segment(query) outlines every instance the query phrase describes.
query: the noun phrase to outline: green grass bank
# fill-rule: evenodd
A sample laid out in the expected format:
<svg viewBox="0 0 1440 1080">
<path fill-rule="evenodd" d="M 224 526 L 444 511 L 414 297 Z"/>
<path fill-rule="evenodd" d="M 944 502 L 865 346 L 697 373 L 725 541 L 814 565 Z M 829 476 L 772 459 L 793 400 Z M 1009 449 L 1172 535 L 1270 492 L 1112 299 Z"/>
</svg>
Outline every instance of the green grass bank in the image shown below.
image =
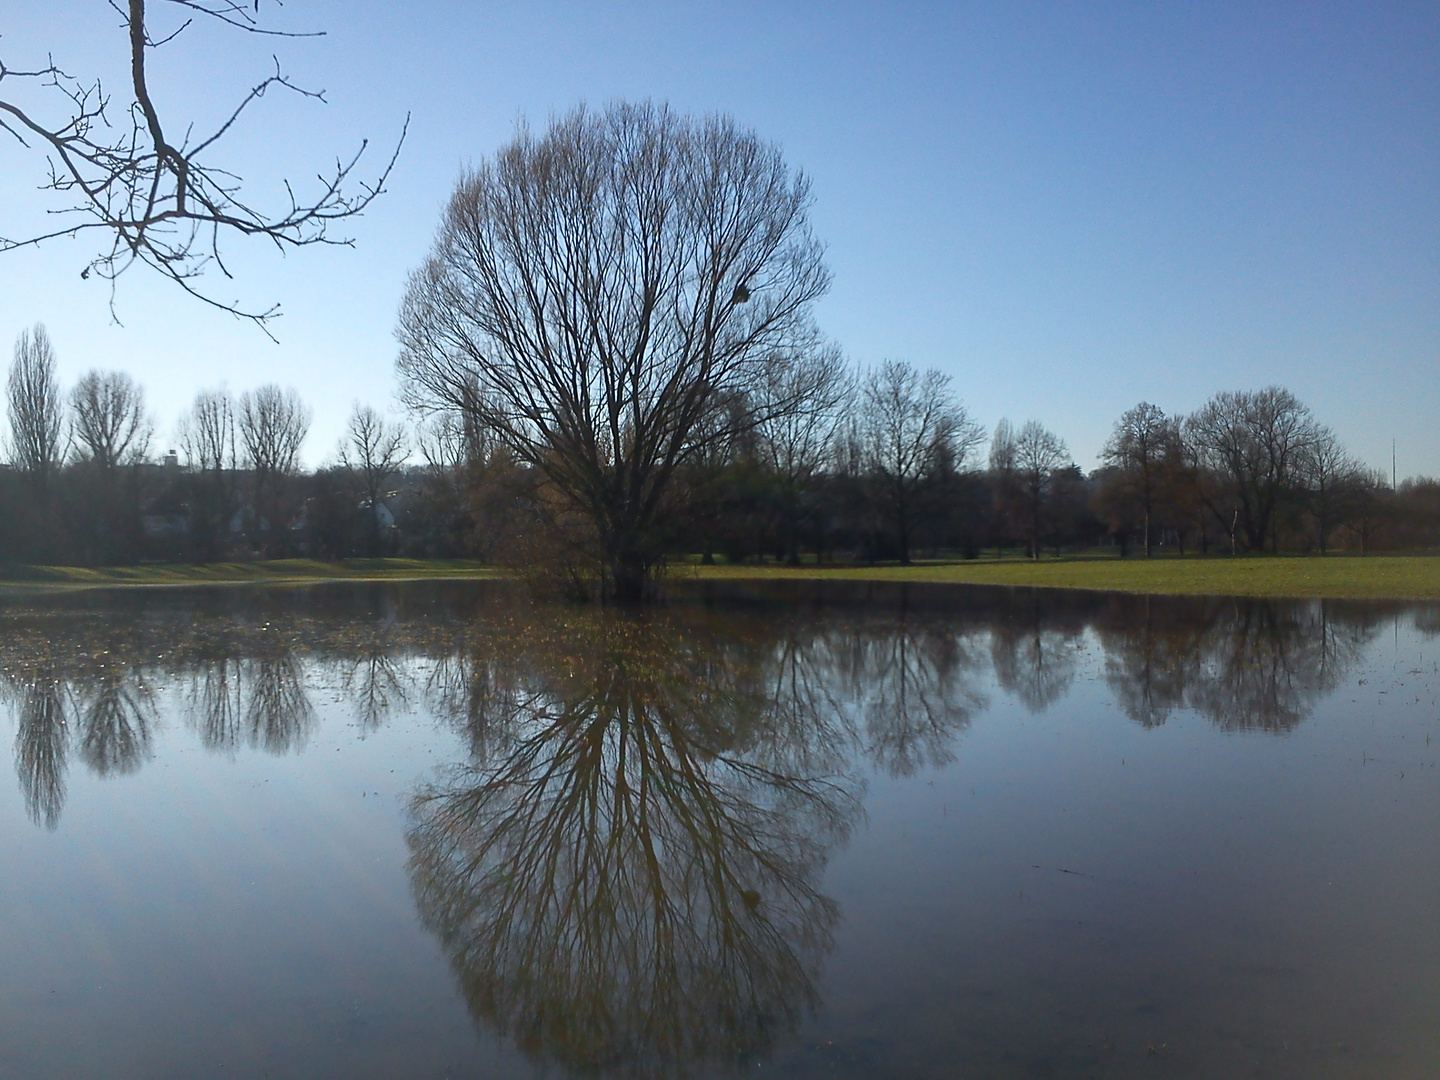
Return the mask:
<svg viewBox="0 0 1440 1080">
<path fill-rule="evenodd" d="M 728 580 L 832 579 L 1023 586 L 1162 594 L 1395 599 L 1440 599 L 1440 557 L 1387 555 L 1362 557 L 1160 557 L 1155 559 L 1102 557 L 1047 558 L 1036 562 L 1016 558 L 918 562 L 909 566 L 831 564 L 816 566 L 671 564 L 669 572 L 673 579 Z M 49 566 L 12 567 L 0 571 L 0 586 L 19 588 L 147 587 L 216 584 L 306 584 L 330 581 L 480 579 L 506 576 L 506 571 L 472 561 L 385 558 L 332 561 L 302 559 L 204 564 L 165 564 L 96 568 Z"/>
<path fill-rule="evenodd" d="M 838 578 L 842 579 L 1021 586 L 1165 594 L 1307 598 L 1440 599 L 1440 556 L 1301 557 L 1271 556 L 1231 557 L 1145 557 L 1094 557 L 1052 558 L 1033 562 L 1022 559 L 922 562 L 910 565 L 795 567 L 730 565 L 682 567 L 673 572 L 704 579 L 727 580 Z"/>
</svg>

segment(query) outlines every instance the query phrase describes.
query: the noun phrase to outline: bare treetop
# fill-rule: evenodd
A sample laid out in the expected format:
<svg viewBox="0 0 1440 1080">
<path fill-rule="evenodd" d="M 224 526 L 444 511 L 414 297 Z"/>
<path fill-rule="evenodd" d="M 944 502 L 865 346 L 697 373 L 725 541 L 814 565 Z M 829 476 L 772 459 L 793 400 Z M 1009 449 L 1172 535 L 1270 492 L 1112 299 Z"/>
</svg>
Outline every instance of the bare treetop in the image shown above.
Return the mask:
<svg viewBox="0 0 1440 1080">
<path fill-rule="evenodd" d="M 245 453 L 245 463 L 261 478 L 287 476 L 294 472 L 298 461 L 299 451 L 311 423 L 311 412 L 293 388 L 283 391 L 276 385 L 268 384 L 254 391 L 247 391 L 240 396 L 238 411 L 238 426 Z"/>
<path fill-rule="evenodd" d="M 62 403 L 57 378 L 57 360 L 45 326 L 37 323 L 33 329 L 22 332 L 15 344 L 14 357 L 8 380 L 8 408 L 11 433 L 10 446 L 12 462 L 17 469 L 42 485 L 46 483 L 60 462 L 63 452 L 61 443 L 63 419 Z"/>
<path fill-rule="evenodd" d="M 143 390 L 129 375 L 122 372 L 91 371 L 81 378 L 71 393 L 72 437 L 81 456 L 108 470 L 126 462 L 144 459 L 154 429 L 145 412 Z"/>
<path fill-rule="evenodd" d="M 266 29 L 258 22 L 259 0 L 164 0 L 181 18 L 161 34 L 148 25 L 145 0 L 109 0 L 129 38 L 130 98 L 124 119 L 112 116 L 111 95 L 99 81 L 70 75 L 51 58 L 37 67 L 13 68 L 0 59 L 0 126 L 23 147 L 44 150 L 49 173 L 40 187 L 68 198 L 71 204 L 50 212 L 59 218 L 55 227 L 20 236 L 0 235 L 0 252 L 94 232 L 103 237 L 100 249 L 80 273 L 108 279 L 112 283 L 136 262 L 150 266 L 199 300 L 264 327 L 280 308 L 252 309 L 202 291 L 196 281 L 212 265 L 229 278 L 221 253 L 221 240 L 235 235 L 264 237 L 281 250 L 315 244 L 352 244 L 351 239 L 331 234 L 332 224 L 359 215 L 384 188 L 405 134 L 375 180 L 361 180 L 354 174 L 368 139 L 347 159 L 338 159 L 308 195 L 300 195 L 285 181 L 288 205 L 268 210 L 252 205 L 243 194 L 240 176 L 211 162 L 211 152 L 254 103 L 273 90 L 324 101 L 324 92 L 302 88 L 283 73 L 277 58 L 274 73 L 256 82 L 214 131 L 196 133 L 190 125 L 168 126 L 154 103 L 146 69 L 149 53 L 179 37 L 197 16 L 212 18 L 245 32 L 283 37 L 314 36 Z M 59 124 L 40 120 L 37 107 L 10 96 L 8 82 L 18 91 L 29 82 L 64 103 L 65 118 Z"/>
<path fill-rule="evenodd" d="M 235 409 L 233 400 L 228 392 L 222 387 L 215 390 L 198 392 L 188 414 L 182 417 L 177 430 L 178 440 L 190 467 L 202 473 L 222 473 L 237 466 Z"/>
</svg>

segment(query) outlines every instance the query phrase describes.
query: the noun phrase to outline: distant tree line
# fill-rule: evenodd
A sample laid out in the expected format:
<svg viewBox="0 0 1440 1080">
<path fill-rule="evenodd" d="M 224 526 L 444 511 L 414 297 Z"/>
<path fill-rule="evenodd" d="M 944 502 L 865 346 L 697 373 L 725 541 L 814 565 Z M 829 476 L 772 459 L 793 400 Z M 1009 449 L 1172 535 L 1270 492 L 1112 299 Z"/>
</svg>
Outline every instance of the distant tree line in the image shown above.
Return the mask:
<svg viewBox="0 0 1440 1080">
<path fill-rule="evenodd" d="M 831 346 L 815 341 L 775 369 L 781 377 L 750 394 L 730 394 L 724 415 L 676 465 L 654 523 L 655 560 L 900 561 L 936 556 L 1026 556 L 1101 548 L 1131 554 L 1432 550 L 1440 547 L 1440 481 L 1419 477 L 1398 485 L 1349 456 L 1337 436 L 1286 389 L 1220 393 L 1187 417 L 1142 402 L 1119 417 L 1096 470 L 1087 475 L 1074 463 L 1064 441 L 1038 421 L 1000 422 L 988 438 L 956 397 L 947 376 L 893 360 L 857 371 Z M 407 423 L 357 403 L 331 462 L 308 472 L 299 458 L 312 413 L 294 391 L 268 385 L 234 395 L 222 388 L 201 391 L 175 426 L 174 450 L 159 452 L 142 387 L 124 372 L 90 371 L 66 391 L 58 383 L 56 356 L 43 325 L 19 335 L 7 384 L 8 462 L 1 470 L 0 560 L 10 563 L 93 565 L 310 556 L 322 558 L 387 555 L 477 558 L 538 574 L 575 575 L 572 510 L 553 493 L 543 466 L 523 459 L 462 408 L 426 408 Z M 774 401 L 802 398 L 805 409 L 774 408 Z"/>
<path fill-rule="evenodd" d="M 224 388 L 201 390 L 175 427 L 173 449 L 157 453 L 154 423 L 146 408 L 143 388 L 124 372 L 89 371 L 66 393 L 58 382 L 56 355 L 43 325 L 19 335 L 7 385 L 8 461 L 0 471 L 0 493 L 7 511 L 0 521 L 0 560 L 6 563 L 101 565 L 155 561 L 204 561 L 308 555 L 327 557 L 389 554 L 398 548 L 395 514 L 405 484 L 425 483 L 415 469 L 405 472 L 409 446 L 406 427 L 357 402 L 333 463 L 310 472 L 301 469 L 300 450 L 311 425 L 311 411 L 295 392 L 270 384 L 234 396 Z"/>
</svg>

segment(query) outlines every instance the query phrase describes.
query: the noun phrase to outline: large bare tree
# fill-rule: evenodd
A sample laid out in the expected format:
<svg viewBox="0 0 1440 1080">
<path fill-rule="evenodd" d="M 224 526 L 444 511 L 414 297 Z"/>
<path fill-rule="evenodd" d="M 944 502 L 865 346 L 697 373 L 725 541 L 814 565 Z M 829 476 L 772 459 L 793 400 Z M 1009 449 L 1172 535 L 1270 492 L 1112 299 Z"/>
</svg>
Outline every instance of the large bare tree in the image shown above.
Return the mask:
<svg viewBox="0 0 1440 1080">
<path fill-rule="evenodd" d="M 256 390 L 243 393 L 239 399 L 238 426 L 245 457 L 245 463 L 257 476 L 274 477 L 287 476 L 293 473 L 297 464 L 299 451 L 311 423 L 311 412 L 293 388 L 282 391 L 277 385 L 268 384 Z"/>
<path fill-rule="evenodd" d="M 411 278 L 399 321 L 400 372 L 411 402 L 468 411 L 523 464 L 544 477 L 551 495 L 589 524 L 603 593 L 621 599 L 638 599 L 662 553 L 669 497 L 676 472 L 699 448 L 698 432 L 719 439 L 765 419 L 756 408 L 720 410 L 775 378 L 774 362 L 813 337 L 809 306 L 828 288 L 829 276 L 807 221 L 809 182 L 786 167 L 779 150 L 723 116 L 688 118 L 659 105 L 619 103 L 598 112 L 581 107 L 553 123 L 543 137 L 524 130 L 494 158 L 465 175 L 451 199 L 430 258 Z M 766 400 L 765 410 L 782 411 L 803 404 L 780 395 Z"/>
<path fill-rule="evenodd" d="M 37 323 L 33 328 L 22 332 L 17 339 L 8 381 L 8 404 L 10 431 L 10 451 L 12 463 L 17 470 L 42 486 L 48 483 L 62 456 L 63 405 L 57 378 L 57 362 L 54 350 L 44 325 Z"/>
<path fill-rule="evenodd" d="M 1139 505 L 1143 517 L 1144 547 L 1147 558 L 1153 553 L 1152 521 L 1167 463 L 1175 457 L 1179 434 L 1179 423 L 1157 406 L 1144 401 L 1124 413 L 1117 422 L 1102 452 L 1102 460 L 1119 472 Z"/>
<path fill-rule="evenodd" d="M 925 480 L 940 470 L 960 468 L 973 450 L 983 439 L 982 429 L 970 420 L 964 407 L 954 398 L 949 377 L 933 368 L 922 372 L 903 361 L 885 360 L 862 379 L 859 424 L 864 466 L 878 485 L 881 497 L 897 533 L 901 562 L 910 562 L 910 534 L 916 496 Z"/>
<path fill-rule="evenodd" d="M 146 455 L 154 429 L 145 411 L 143 389 L 127 373 L 92 370 L 79 380 L 70 395 L 72 441 L 81 457 L 108 471 L 123 463 L 138 461 Z"/>
<path fill-rule="evenodd" d="M 180 445 L 190 467 L 199 472 L 226 472 L 237 467 L 235 407 L 232 396 L 222 387 L 198 393 L 188 414 L 182 418 L 177 430 Z"/>
<path fill-rule="evenodd" d="M 1201 487 L 1205 502 L 1224 529 L 1251 550 L 1263 550 L 1267 540 L 1274 544 L 1275 517 L 1282 500 L 1297 481 L 1301 468 L 1319 433 L 1309 409 L 1288 390 L 1273 386 L 1256 392 L 1221 392 L 1185 421 L 1184 430 L 1195 465 L 1212 482 Z"/>
<path fill-rule="evenodd" d="M 73 76 L 49 57 L 43 65 L 17 68 L 0 61 L 0 126 L 23 147 L 43 151 L 47 166 L 42 188 L 61 196 L 58 223 L 29 234 L 0 236 L 0 252 L 60 238 L 97 234 L 103 239 L 81 274 L 108 280 L 112 282 L 137 262 L 145 264 L 204 302 L 264 326 L 279 308 L 251 309 L 201 291 L 196 280 L 212 265 L 229 277 L 220 253 L 224 238 L 260 237 L 282 250 L 316 244 L 352 244 L 350 239 L 332 234 L 332 225 L 361 213 L 382 190 L 400 145 L 373 181 L 358 180 L 354 173 L 367 144 L 317 178 L 317 186 L 303 197 L 285 182 L 288 204 L 269 211 L 250 203 L 234 165 L 217 162 L 216 148 L 260 98 L 279 90 L 322 101 L 323 93 L 302 88 L 281 70 L 277 59 L 274 73 L 256 82 L 212 130 L 196 132 L 193 123 L 162 115 L 151 88 L 147 63 L 155 50 L 175 40 L 197 18 L 215 20 L 246 33 L 283 37 L 314 36 L 266 28 L 259 23 L 260 0 L 155 0 L 110 0 L 127 38 L 129 81 L 123 113 L 116 117 L 111 94 L 99 80 Z M 164 10 L 159 30 L 151 16 L 157 6 Z"/>
</svg>

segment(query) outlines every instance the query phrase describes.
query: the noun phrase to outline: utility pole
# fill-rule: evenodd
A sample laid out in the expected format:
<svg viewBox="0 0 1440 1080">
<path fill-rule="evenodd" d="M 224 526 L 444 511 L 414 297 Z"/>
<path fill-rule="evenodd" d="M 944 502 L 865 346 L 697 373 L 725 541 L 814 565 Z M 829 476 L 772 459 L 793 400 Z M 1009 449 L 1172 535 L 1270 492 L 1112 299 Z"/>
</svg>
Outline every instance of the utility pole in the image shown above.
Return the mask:
<svg viewBox="0 0 1440 1080">
<path fill-rule="evenodd" d="M 1396 449 L 1396 441 L 1392 437 L 1392 491 L 1397 490 Z"/>
</svg>

